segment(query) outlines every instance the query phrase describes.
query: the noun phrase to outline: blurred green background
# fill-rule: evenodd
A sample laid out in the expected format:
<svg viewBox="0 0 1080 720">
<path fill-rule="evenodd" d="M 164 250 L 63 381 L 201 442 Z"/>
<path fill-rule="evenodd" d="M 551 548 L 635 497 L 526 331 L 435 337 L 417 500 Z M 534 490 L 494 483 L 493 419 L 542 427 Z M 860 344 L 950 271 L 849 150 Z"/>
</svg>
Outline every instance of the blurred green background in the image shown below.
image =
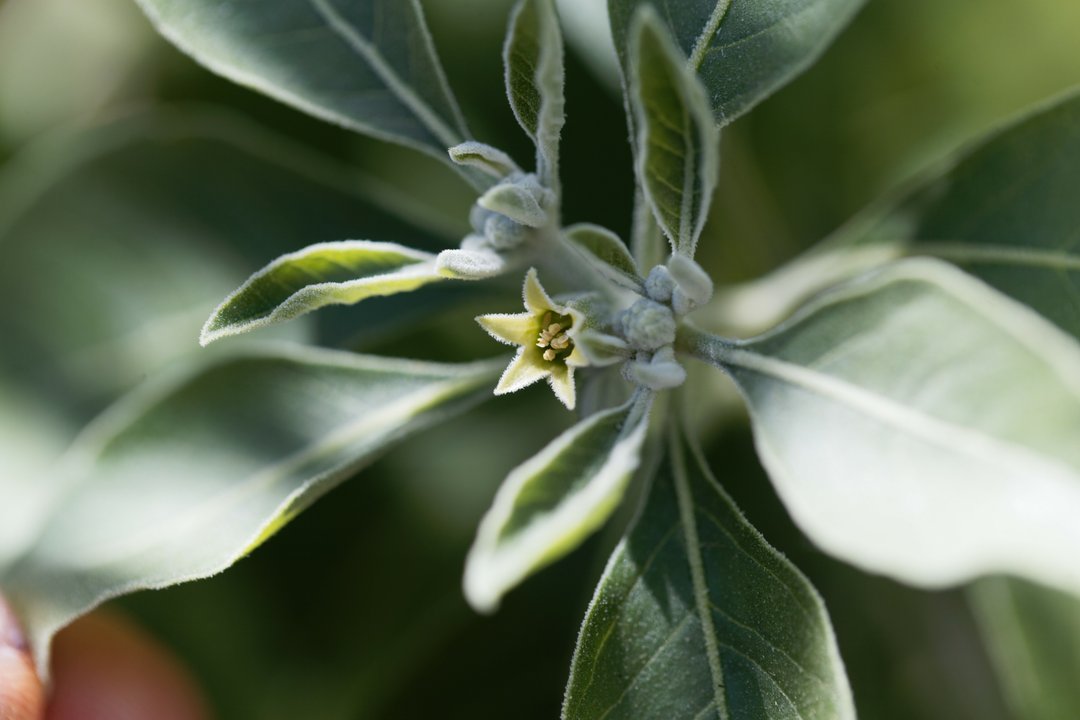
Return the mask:
<svg viewBox="0 0 1080 720">
<path fill-rule="evenodd" d="M 209 74 L 159 39 L 132 0 L 0 0 L 0 267 L 7 294 L 0 315 L 0 398 L 33 396 L 57 444 L 143 375 L 197 349 L 192 331 L 235 281 L 281 252 L 346 236 L 436 245 L 464 232 L 471 194 L 437 162 L 327 126 Z M 497 616 L 481 619 L 467 609 L 458 590 L 464 552 L 500 478 L 568 421 L 534 389 L 476 410 L 469 420 L 427 432 L 341 488 L 229 572 L 210 580 L 119 600 L 187 659 L 224 718 L 555 718 L 579 621 L 617 533 L 611 530 L 515 591 Z M 926 165 L 1031 105 L 1080 83 L 1080 4 L 1074 0 L 873 0 L 812 70 L 724 132 L 721 184 L 701 249 L 702 261 L 724 281 L 739 281 L 763 273 L 824 236 L 865 205 Z M 820 554 L 793 528 L 756 461 L 745 425 L 737 418 L 705 442 L 717 474 L 763 533 L 811 577 L 829 605 L 862 718 L 1010 718 L 963 591 L 923 593 L 857 572 Z M 568 117 L 564 145 L 565 221 L 595 221 L 627 234 L 633 188 L 622 104 L 609 79 L 595 77 L 573 51 L 568 60 Z M 532 153 L 502 94 L 501 40 L 511 2 L 500 0 L 424 0 L 437 45 L 475 136 L 524 160 Z M 425 309 L 444 296 L 421 293 L 418 300 L 337 311 L 286 331 L 332 344 L 417 357 L 439 350 L 464 359 L 492 353 L 481 333 L 447 332 L 458 325 Z M 146 333 L 127 305 L 150 282 L 170 288 L 158 312 L 169 321 Z M 383 322 L 391 313 L 408 312 L 426 322 L 422 332 L 403 334 Z M 133 326 L 120 345 L 127 364 L 116 364 L 116 342 L 104 356 L 94 344 Z M 448 305 L 463 319 L 484 302 L 469 291 Z M 370 190 L 405 211 L 405 222 L 362 199 Z M 423 215 L 409 215 L 410 197 L 434 203 Z M 512 430 L 525 413 L 529 432 Z"/>
</svg>

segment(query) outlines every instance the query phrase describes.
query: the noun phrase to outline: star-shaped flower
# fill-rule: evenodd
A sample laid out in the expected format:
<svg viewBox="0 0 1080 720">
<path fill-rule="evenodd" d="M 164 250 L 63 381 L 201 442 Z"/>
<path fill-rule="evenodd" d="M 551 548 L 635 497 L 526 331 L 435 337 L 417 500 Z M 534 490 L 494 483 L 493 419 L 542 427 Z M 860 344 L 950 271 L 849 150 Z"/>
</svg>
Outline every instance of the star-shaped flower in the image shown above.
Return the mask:
<svg viewBox="0 0 1080 720">
<path fill-rule="evenodd" d="M 530 269 L 526 275 L 523 290 L 523 296 L 526 312 L 515 314 L 492 314 L 476 317 L 477 322 L 496 339 L 507 344 L 520 346 L 516 355 L 502 376 L 495 390 L 497 395 L 513 392 L 546 378 L 557 398 L 569 409 L 574 409 L 576 396 L 575 392 L 574 369 L 588 364 L 584 355 L 574 342 L 575 333 L 586 324 L 581 312 L 571 307 L 556 304 L 541 286 L 535 269 Z"/>
</svg>

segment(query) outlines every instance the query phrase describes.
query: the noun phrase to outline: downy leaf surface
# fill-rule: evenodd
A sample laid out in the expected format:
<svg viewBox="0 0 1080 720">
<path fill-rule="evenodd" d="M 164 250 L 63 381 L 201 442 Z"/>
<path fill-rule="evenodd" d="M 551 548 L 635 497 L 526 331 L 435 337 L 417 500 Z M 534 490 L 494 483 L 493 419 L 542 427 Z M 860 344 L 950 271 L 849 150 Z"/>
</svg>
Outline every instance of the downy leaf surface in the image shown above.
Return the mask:
<svg viewBox="0 0 1080 720">
<path fill-rule="evenodd" d="M 22 618 L 42 672 L 46 670 L 49 641 L 57 630 L 106 599 L 139 589 L 158 588 L 215 574 L 251 551 L 324 493 L 355 472 L 387 446 L 413 432 L 463 410 L 487 396 L 504 361 L 451 365 L 382 358 L 293 346 L 276 346 L 211 363 L 198 371 L 145 386 L 125 398 L 87 428 L 56 469 L 54 500 L 31 545 L 0 569 L 0 586 Z"/>
<path fill-rule="evenodd" d="M 497 493 L 492 506 L 483 519 L 466 563 L 464 586 L 467 599 L 477 610 L 493 612 L 504 594 L 533 573 L 570 552 L 606 521 L 620 502 L 629 479 L 638 466 L 652 397 L 639 394 L 622 406 L 595 413 L 563 433 L 537 454 L 511 472 Z"/>
<path fill-rule="evenodd" d="M 576 647 L 563 710 L 565 720 L 641 720 L 768 719 L 839 720 L 855 718 L 850 691 L 824 604 L 807 579 L 751 526 L 709 472 L 697 448 L 673 432 L 666 457 L 659 468 L 641 515 L 612 555 L 590 605 Z"/>
<path fill-rule="evenodd" d="M 235 0 L 137 0 L 159 32 L 200 63 L 216 73 L 323 119 L 384 140 L 407 145 L 446 160 L 446 149 L 468 138 L 464 121 L 446 81 L 418 0 L 280 0 L 270 3 Z"/>
<path fill-rule="evenodd" d="M 316 244 L 279 258 L 255 274 L 216 308 L 202 330 L 200 341 L 204 346 L 216 340 L 292 319 L 325 306 L 354 304 L 368 298 L 406 292 L 445 278 L 437 272 L 434 255 L 395 244 L 366 241 L 341 241 Z"/>
<path fill-rule="evenodd" d="M 634 117 L 636 169 L 639 183 L 661 229 L 667 237 L 673 251 L 692 257 L 707 216 L 718 175 L 719 151 L 718 133 L 713 124 L 705 94 L 698 80 L 686 67 L 685 58 L 671 40 L 669 32 L 651 8 L 643 8 L 635 21 L 630 42 L 628 95 Z"/>
<path fill-rule="evenodd" d="M 935 256 L 949 261 L 1032 308 L 1080 339 L 1080 209 L 1075 190 L 1080 184 L 1080 94 L 1073 93 L 984 140 L 937 175 L 921 182 L 890 209 L 871 211 L 873 218 L 857 221 L 834 242 L 844 245 L 895 247 L 898 253 Z"/>
<path fill-rule="evenodd" d="M 1080 344 L 1029 309 L 943 262 L 914 258 L 892 265 L 823 296 L 774 332 L 748 342 L 703 341 L 696 350 L 730 373 L 748 401 L 758 452 L 780 496 L 799 526 L 823 549 L 862 568 L 921 586 L 943 587 L 995 572 L 1011 573 L 1080 593 L 1080 525 L 1075 522 L 1080 502 Z"/>
<path fill-rule="evenodd" d="M 982 635 L 1006 697 L 1016 717 L 1026 720 L 1069 720 L 1080 715 L 1080 627 L 1080 598 L 1031 583 L 1010 578 L 996 577 L 981 580 L 970 587 L 969 592 Z"/>
<path fill-rule="evenodd" d="M 726 125 L 780 88 L 812 64 L 862 5 L 865 0 L 608 0 L 612 33 L 625 77 L 629 66 L 632 20 L 637 9 L 645 5 L 652 6 L 671 31 L 689 64 L 706 88 L 714 117 L 718 125 Z"/>
</svg>

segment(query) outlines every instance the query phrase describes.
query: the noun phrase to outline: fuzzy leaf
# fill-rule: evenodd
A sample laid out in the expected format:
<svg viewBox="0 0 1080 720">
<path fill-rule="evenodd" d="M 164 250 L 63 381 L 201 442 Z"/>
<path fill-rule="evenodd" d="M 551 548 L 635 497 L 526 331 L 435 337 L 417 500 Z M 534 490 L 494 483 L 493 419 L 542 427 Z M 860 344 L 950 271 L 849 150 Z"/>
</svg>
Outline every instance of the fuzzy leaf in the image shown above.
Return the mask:
<svg viewBox="0 0 1080 720">
<path fill-rule="evenodd" d="M 563 45 L 557 16 L 552 0 L 521 0 L 513 12 L 504 49 L 505 83 L 511 107 L 518 122 L 535 144 L 537 150 L 536 169 L 542 184 L 557 191 L 558 186 L 559 140 L 565 120 Z"/>
<path fill-rule="evenodd" d="M 948 260 L 1032 308 L 1080 339 L 1080 206 L 1074 189 L 1080 185 L 1080 94 L 1075 93 L 991 136 L 957 162 L 951 162 L 946 172 L 923 182 L 894 206 L 865 222 L 855 224 L 850 234 L 836 242 L 860 247 L 881 245 L 897 247 L 899 252 L 931 255 Z"/>
<path fill-rule="evenodd" d="M 447 84 L 417 0 L 279 0 L 271 5 L 234 0 L 137 0 L 160 32 L 208 69 L 322 119 L 383 139 L 416 148 L 445 160 L 447 147 L 456 145 L 469 136 L 460 112 Z"/>
<path fill-rule="evenodd" d="M 641 291 L 642 283 L 637 266 L 628 248 L 616 234 L 603 227 L 586 223 L 566 227 L 563 232 L 566 239 L 585 259 L 594 268 L 605 277 L 619 285 L 635 291 Z"/>
<path fill-rule="evenodd" d="M 715 341 L 703 353 L 731 373 L 750 405 L 758 451 L 783 501 L 800 527 L 824 549 L 863 568 L 922 586 L 949 586 L 992 571 L 1010 573 L 1080 593 L 1080 526 L 1075 519 L 1080 510 L 1080 351 L 1077 341 L 1024 307 L 943 262 L 923 259 L 899 262 L 821 298 L 776 331 L 746 343 L 726 344 Z"/>
<path fill-rule="evenodd" d="M 692 257 L 707 216 L 718 174 L 718 134 L 713 124 L 703 89 L 698 81 L 686 67 L 686 60 L 670 38 L 668 32 L 651 8 L 644 8 L 635 20 L 630 44 L 628 93 L 636 130 L 636 167 L 640 185 L 661 229 L 667 237 L 673 251 Z"/>
<path fill-rule="evenodd" d="M 668 454 L 659 471 L 641 515 L 611 557 L 588 610 L 575 650 L 563 711 L 565 720 L 696 720 L 708 718 L 838 720 L 855 718 L 850 691 L 824 604 L 809 582 L 748 523 L 708 470 L 698 450 L 673 434 Z"/>
<path fill-rule="evenodd" d="M 596 413 L 563 433 L 536 455 L 510 473 L 499 490 L 492 506 L 482 521 L 467 561 L 464 581 L 465 595 L 474 608 L 486 612 L 494 611 L 503 595 L 533 573 L 567 554 L 607 520 L 620 501 L 627 482 L 636 469 L 647 426 L 646 420 L 650 401 L 649 396 L 638 396 L 623 406 Z"/>
<path fill-rule="evenodd" d="M 608 0 L 612 32 L 624 75 L 629 76 L 633 16 L 641 6 L 652 6 L 666 22 L 689 64 L 704 84 L 717 125 L 726 125 L 780 88 L 808 67 L 822 52 L 862 5 L 865 0 Z"/>
<path fill-rule="evenodd" d="M 1007 698 L 1017 718 L 1028 720 L 1070 720 L 1080 716 L 1080 629 L 1080 598 L 1014 579 L 988 578 L 978 582 L 969 591 L 979 625 Z"/>
<path fill-rule="evenodd" d="M 203 328 L 200 341 L 204 345 L 225 337 L 239 334 L 294 318 L 325 306 L 354 304 L 368 298 L 410 291 L 432 282 L 444 279 L 435 269 L 436 256 L 395 244 L 364 241 L 342 241 L 317 244 L 281 257 L 255 274 L 215 309 Z"/>
<path fill-rule="evenodd" d="M 1080 207 L 1073 190 L 1080 182 L 1080 93 L 1074 92 L 986 137 L 975 146 L 925 173 L 900 196 L 868 208 L 823 243 L 761 280 L 725 291 L 716 313 L 742 327 L 764 329 L 786 316 L 799 304 L 829 286 L 903 256 L 930 256 L 945 259 L 1032 308 L 1080 340 Z"/>
<path fill-rule="evenodd" d="M 0 375 L 29 393 L 36 388 L 48 401 L 74 409 L 81 424 L 120 394 L 181 356 L 201 352 L 194 339 L 216 303 L 241 283 L 259 263 L 296 247 L 296 237 L 338 237 L 360 230 L 432 248 L 444 247 L 453 227 L 438 231 L 439 220 L 415 226 L 394 216 L 428 220 L 404 193 L 389 193 L 375 179 L 291 144 L 289 140 L 220 113 L 173 111 L 168 114 L 145 113 L 31 144 L 0 171 L 0 346 Z M 385 329 L 388 321 L 361 308 L 348 331 Z M 312 333 L 308 323 L 295 323 L 273 330 L 299 339 Z M 339 334 L 325 317 L 320 318 L 321 329 Z M 259 212 L 237 212 L 238 204 Z"/>
<path fill-rule="evenodd" d="M 529 227 L 540 227 L 548 223 L 548 216 L 536 198 L 527 189 L 512 183 L 505 183 L 496 185 L 483 194 L 476 202 L 479 206 L 491 211 L 503 214 L 516 222 Z"/>
<path fill-rule="evenodd" d="M 23 619 L 42 670 L 46 668 L 49 638 L 65 624 L 110 597 L 144 588 L 155 588 L 213 575 L 251 551 L 316 499 L 356 471 L 390 443 L 461 410 L 487 396 L 503 361 L 458 366 L 361 356 L 350 353 L 284 346 L 212 364 L 189 376 L 142 388 L 106 413 L 80 437 L 58 472 L 59 495 L 33 546 L 0 572 L 0 585 Z"/>
</svg>

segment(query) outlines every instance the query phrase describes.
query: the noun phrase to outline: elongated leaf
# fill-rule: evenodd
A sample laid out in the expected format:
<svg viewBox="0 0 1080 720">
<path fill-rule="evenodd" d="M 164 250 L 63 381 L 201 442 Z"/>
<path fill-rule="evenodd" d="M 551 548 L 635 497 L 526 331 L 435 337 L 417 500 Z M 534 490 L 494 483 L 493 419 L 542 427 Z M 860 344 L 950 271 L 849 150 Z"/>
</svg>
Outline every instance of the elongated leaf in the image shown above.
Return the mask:
<svg viewBox="0 0 1080 720">
<path fill-rule="evenodd" d="M 414 290 L 426 284 L 444 279 L 436 270 L 434 255 L 394 244 L 365 241 L 342 241 L 312 245 L 300 251 L 283 256 L 255 274 L 216 308 L 202 330 L 200 342 L 205 345 L 227 336 L 236 335 L 297 317 L 327 305 L 354 304 L 364 299 Z"/>
<path fill-rule="evenodd" d="M 612 32 L 624 74 L 628 74 L 632 20 L 636 9 L 650 4 L 666 22 L 682 51 L 706 88 L 716 122 L 725 126 L 799 74 L 817 58 L 862 5 L 865 0 L 608 0 Z"/>
<path fill-rule="evenodd" d="M 1080 339 L 1080 209 L 1075 190 L 1080 184 L 1080 94 L 1075 93 L 989 138 L 941 175 L 922 183 L 896 205 L 870 221 L 856 226 L 843 243 L 897 246 L 900 252 L 934 255 L 950 261 L 1029 306 Z"/>
<path fill-rule="evenodd" d="M 564 229 L 564 236 L 571 245 L 580 252 L 587 262 L 606 278 L 631 290 L 640 291 L 643 285 L 637 266 L 628 248 L 618 236 L 606 228 L 586 223 L 582 223 Z"/>
<path fill-rule="evenodd" d="M 826 550 L 861 567 L 924 586 L 943 586 L 991 572 L 1008 572 L 1080 593 L 1080 525 L 1075 520 L 1080 507 L 1080 351 L 1076 341 L 1021 305 L 941 262 L 922 259 L 903 261 L 828 295 L 773 333 L 747 343 L 702 345 L 703 353 L 731 373 L 749 402 L 759 454 L 788 509 L 802 529 Z"/>
<path fill-rule="evenodd" d="M 26 624 L 43 671 L 50 637 L 63 625 L 109 597 L 139 589 L 161 587 L 218 573 L 258 545 L 303 509 L 391 443 L 416 430 L 462 410 L 487 395 L 504 361 L 455 366 L 361 356 L 346 353 L 285 346 L 211 365 L 195 375 L 139 392 L 107 413 L 81 437 L 61 468 L 57 500 L 33 547 L 0 573 L 0 584 Z"/>
<path fill-rule="evenodd" d="M 536 163 L 537 174 L 544 185 L 558 192 L 559 182 L 559 141 L 565 118 L 563 43 L 553 0 L 521 0 L 513 12 L 504 49 L 505 83 L 510 105 L 520 125 L 534 142 L 537 148 Z"/>
<path fill-rule="evenodd" d="M 345 237 L 358 231 L 431 249 L 446 246 L 445 236 L 395 218 L 397 214 L 421 218 L 407 198 L 389 194 L 369 177 L 291 145 L 287 140 L 226 115 L 175 111 L 167 117 L 152 112 L 29 146 L 0 175 L 0 372 L 16 386 L 37 389 L 49 402 L 77 412 L 81 424 L 121 393 L 181 355 L 202 352 L 194 340 L 213 307 L 266 259 L 293 250 L 312 237 Z M 378 315 L 361 308 L 350 320 L 350 328 L 386 328 L 385 306 Z M 295 337 L 311 332 L 304 322 L 274 330 Z"/>
<path fill-rule="evenodd" d="M 637 172 L 640 185 L 661 229 L 669 240 L 673 251 L 692 257 L 707 216 L 718 173 L 718 134 L 713 124 L 704 92 L 696 78 L 685 68 L 685 59 L 670 38 L 668 32 L 651 8 L 645 7 L 636 18 L 630 49 L 628 94 L 635 118 Z"/>
<path fill-rule="evenodd" d="M 1080 598 L 1014 579 L 990 578 L 979 581 L 969 590 L 980 627 L 997 670 L 999 679 L 1016 717 L 1026 720 L 1069 720 L 1080 716 L 1080 652 Z"/>
<path fill-rule="evenodd" d="M 612 555 L 589 608 L 575 650 L 563 711 L 565 720 L 701 720 L 708 718 L 835 720 L 855 717 L 850 691 L 823 602 L 804 576 L 750 525 L 710 474 L 698 451 L 673 433 L 668 456 L 660 468 L 640 517 Z"/>
<path fill-rule="evenodd" d="M 529 575 L 567 554 L 608 519 L 620 501 L 627 482 L 636 469 L 647 426 L 646 420 L 651 398 L 639 395 L 623 406 L 596 413 L 556 438 L 539 453 L 511 472 L 499 490 L 493 504 L 482 521 L 466 564 L 464 586 L 467 599 L 477 610 L 494 611 L 503 595 Z"/>
<path fill-rule="evenodd" d="M 216 73 L 289 104 L 315 116 L 379 138 L 420 149 L 446 159 L 446 149 L 466 139 L 468 133 L 437 58 L 418 0 L 278 0 L 271 5 L 234 0 L 137 0 L 161 33 L 193 58 Z"/>
<path fill-rule="evenodd" d="M 1080 338 L 1080 208 L 1073 190 L 1080 182 L 1080 94 L 1072 93 L 980 141 L 976 146 L 925 173 L 902 194 L 871 207 L 817 247 L 764 279 L 724 292 L 716 312 L 741 327 L 765 329 L 787 315 L 802 302 L 828 286 L 905 255 L 926 255 L 945 259 L 1032 308 L 1074 336 Z"/>
</svg>

